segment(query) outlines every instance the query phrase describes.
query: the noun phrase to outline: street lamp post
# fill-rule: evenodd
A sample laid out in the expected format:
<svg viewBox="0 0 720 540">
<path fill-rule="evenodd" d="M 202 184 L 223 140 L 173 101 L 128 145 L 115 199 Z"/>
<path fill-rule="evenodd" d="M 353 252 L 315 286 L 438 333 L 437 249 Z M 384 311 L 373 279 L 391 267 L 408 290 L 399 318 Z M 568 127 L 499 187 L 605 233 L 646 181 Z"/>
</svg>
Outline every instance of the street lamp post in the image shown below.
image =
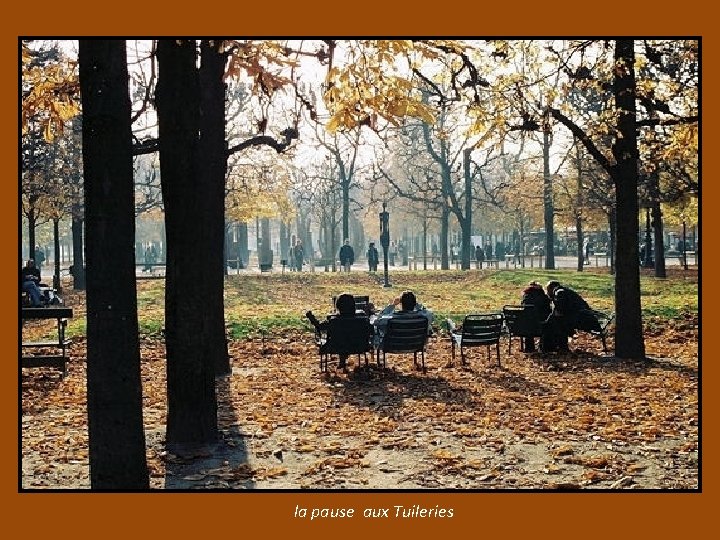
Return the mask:
<svg viewBox="0 0 720 540">
<path fill-rule="evenodd" d="M 686 271 L 688 270 L 687 257 L 686 233 L 686 223 L 684 214 L 681 215 L 682 221 L 682 233 L 683 237 L 682 244 L 682 255 L 684 270 Z"/>
<path fill-rule="evenodd" d="M 390 241 L 389 226 L 389 214 L 386 210 L 386 202 L 383 202 L 383 211 L 379 214 L 380 222 L 380 242 L 383 250 L 384 264 L 384 283 L 383 287 L 391 287 L 388 278 L 388 250 Z"/>
</svg>

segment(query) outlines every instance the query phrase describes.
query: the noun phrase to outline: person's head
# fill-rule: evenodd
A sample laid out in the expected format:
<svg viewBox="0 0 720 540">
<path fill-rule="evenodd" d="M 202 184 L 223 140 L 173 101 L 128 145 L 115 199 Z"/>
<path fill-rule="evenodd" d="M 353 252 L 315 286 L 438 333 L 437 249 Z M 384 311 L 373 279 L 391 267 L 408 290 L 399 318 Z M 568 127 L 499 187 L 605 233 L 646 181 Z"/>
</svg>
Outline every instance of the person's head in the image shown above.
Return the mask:
<svg viewBox="0 0 720 540">
<path fill-rule="evenodd" d="M 400 298 L 401 307 L 403 311 L 412 311 L 416 306 L 417 302 L 416 297 L 413 292 L 408 290 L 403 292 Z"/>
<path fill-rule="evenodd" d="M 296 245 L 301 246 L 302 244 L 302 242 L 299 238 L 296 242 Z"/>
<path fill-rule="evenodd" d="M 344 243 L 346 244 L 344 245 L 349 245 L 350 243 L 349 239 L 345 239 Z"/>
<path fill-rule="evenodd" d="M 560 282 L 555 280 L 552 280 L 547 283 L 546 287 L 546 291 L 548 295 L 548 296 L 552 296 L 555 290 L 560 287 Z"/>
<path fill-rule="evenodd" d="M 369 248 L 370 246 L 371 248 L 375 246 L 375 243 L 374 242 L 370 242 L 369 244 Z"/>
<path fill-rule="evenodd" d="M 344 292 L 337 297 L 335 305 L 340 315 L 353 315 L 355 312 L 355 301 L 353 295 L 348 293 Z"/>
<path fill-rule="evenodd" d="M 35 263 L 34 259 L 31 258 L 27 260 L 26 265 L 29 269 L 30 268 L 34 267 Z"/>
</svg>

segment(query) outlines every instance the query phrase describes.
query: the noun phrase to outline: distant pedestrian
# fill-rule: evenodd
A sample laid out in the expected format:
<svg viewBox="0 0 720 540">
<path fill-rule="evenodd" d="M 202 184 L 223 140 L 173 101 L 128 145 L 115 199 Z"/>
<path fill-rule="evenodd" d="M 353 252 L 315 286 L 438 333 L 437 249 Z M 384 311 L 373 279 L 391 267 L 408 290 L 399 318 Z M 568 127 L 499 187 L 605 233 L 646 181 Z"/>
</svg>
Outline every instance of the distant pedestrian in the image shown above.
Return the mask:
<svg viewBox="0 0 720 540">
<path fill-rule="evenodd" d="M 294 271 L 295 269 L 295 259 L 294 255 L 295 243 L 296 243 L 295 239 L 293 239 L 289 248 L 288 253 L 288 267 L 289 271 Z"/>
<path fill-rule="evenodd" d="M 482 268 L 482 264 L 484 260 L 485 256 L 484 251 L 480 245 L 477 245 L 475 249 L 475 258 L 477 263 L 479 263 L 480 268 Z"/>
<path fill-rule="evenodd" d="M 46 258 L 44 253 L 39 245 L 35 247 L 34 258 L 34 265 L 37 269 L 41 270 L 44 262 Z"/>
<path fill-rule="evenodd" d="M 340 264 L 344 271 L 349 273 L 354 262 L 354 251 L 350 243 L 349 239 L 345 239 L 344 245 L 340 249 L 339 254 Z"/>
<path fill-rule="evenodd" d="M 393 240 L 390 244 L 389 249 L 389 262 L 391 266 L 395 266 L 395 261 L 397 253 L 397 247 L 394 241 Z"/>
<path fill-rule="evenodd" d="M 377 272 L 377 269 L 379 261 L 379 254 L 374 242 L 370 242 L 369 247 L 367 252 L 367 256 L 369 268 L 369 272 Z"/>
<path fill-rule="evenodd" d="M 148 246 L 145 251 L 144 258 L 145 264 L 143 268 L 143 272 L 152 271 L 153 257 L 152 251 L 150 246 Z"/>
<path fill-rule="evenodd" d="M 590 263 L 591 247 L 590 241 L 586 241 L 584 245 L 584 263 L 585 265 L 589 265 Z M 645 250 L 645 248 L 643 248 L 643 253 Z"/>
<path fill-rule="evenodd" d="M 302 271 L 302 267 L 304 260 L 304 249 L 302 243 L 302 241 L 298 239 L 294 249 L 295 265 L 296 269 L 298 272 Z"/>
</svg>

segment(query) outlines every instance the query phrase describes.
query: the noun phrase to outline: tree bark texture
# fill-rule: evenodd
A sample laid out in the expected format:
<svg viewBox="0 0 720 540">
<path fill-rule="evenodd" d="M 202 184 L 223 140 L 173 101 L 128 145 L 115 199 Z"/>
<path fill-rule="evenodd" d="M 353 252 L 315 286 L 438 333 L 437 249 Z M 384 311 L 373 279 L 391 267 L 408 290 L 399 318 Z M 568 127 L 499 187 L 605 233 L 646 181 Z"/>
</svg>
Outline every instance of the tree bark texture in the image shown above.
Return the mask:
<svg viewBox="0 0 720 540">
<path fill-rule="evenodd" d="M 83 239 L 83 221 L 81 218 L 73 217 L 71 225 L 73 258 L 73 288 L 76 290 L 85 290 L 86 286 L 85 273 L 84 246 Z"/>
<path fill-rule="evenodd" d="M 552 185 L 552 179 L 550 173 L 550 162 L 551 128 L 547 124 L 543 130 L 543 190 L 544 212 L 545 238 L 545 269 L 555 269 L 554 252 L 554 209 Z"/>
<path fill-rule="evenodd" d="M 215 385 L 215 358 L 211 344 L 213 319 L 206 316 L 209 291 L 207 265 L 217 266 L 212 249 L 213 241 L 222 241 L 222 234 L 211 240 L 215 225 L 208 217 L 213 186 L 208 185 L 208 175 L 198 173 L 198 135 L 200 127 L 200 96 L 196 57 L 196 46 L 193 40 L 159 40 L 157 52 L 159 69 L 156 102 L 158 115 L 161 182 L 165 212 L 167 246 L 165 312 L 168 410 L 166 440 L 168 445 L 202 444 L 215 442 L 217 438 L 217 405 Z M 220 280 L 223 273 L 217 269 Z"/>
<path fill-rule="evenodd" d="M 87 284 L 87 395 L 90 473 L 92 489 L 149 489 L 142 415 L 142 392 L 138 335 L 134 245 L 135 228 L 133 175 L 131 145 L 130 105 L 125 40 L 92 40 L 79 41 L 79 65 L 83 115 L 83 162 L 86 224 Z"/>
<path fill-rule="evenodd" d="M 200 96 L 200 134 L 198 158 L 200 162 L 196 170 L 201 174 L 200 183 L 206 188 L 207 210 L 203 219 L 207 221 L 208 232 L 207 259 L 200 262 L 204 265 L 206 291 L 205 314 L 209 322 L 209 345 L 216 375 L 225 375 L 231 372 L 226 335 L 224 313 L 224 275 L 225 189 L 225 182 L 227 170 L 227 151 L 225 133 L 225 85 L 223 81 L 225 66 L 225 57 L 220 51 L 220 42 L 216 40 L 202 40 L 201 45 L 201 62 L 199 70 Z"/>
<path fill-rule="evenodd" d="M 615 66 L 614 89 L 615 104 L 619 115 L 617 127 L 619 132 L 611 150 L 615 159 L 613 179 L 615 183 L 617 204 L 616 219 L 617 224 L 616 237 L 616 283 L 615 292 L 616 322 L 615 353 L 617 357 L 625 359 L 639 359 L 645 357 L 641 310 L 638 241 L 639 228 L 638 221 L 638 156 L 636 126 L 636 87 L 634 67 L 634 40 L 617 40 L 615 47 Z"/>
</svg>

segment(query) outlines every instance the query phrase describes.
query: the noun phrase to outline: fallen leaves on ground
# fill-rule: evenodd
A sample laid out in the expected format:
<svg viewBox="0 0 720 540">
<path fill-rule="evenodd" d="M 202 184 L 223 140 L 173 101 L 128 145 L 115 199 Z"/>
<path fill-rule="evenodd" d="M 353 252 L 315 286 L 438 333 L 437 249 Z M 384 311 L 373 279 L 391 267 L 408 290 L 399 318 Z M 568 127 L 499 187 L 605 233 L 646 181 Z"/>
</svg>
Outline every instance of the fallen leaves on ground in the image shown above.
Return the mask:
<svg viewBox="0 0 720 540">
<path fill-rule="evenodd" d="M 471 350 L 468 366 L 451 363 L 449 341 L 442 334 L 432 337 L 426 357 L 427 374 L 413 368 L 412 355 L 388 355 L 388 369 L 354 369 L 357 359 L 351 359 L 349 374 L 334 369 L 323 375 L 310 333 L 285 334 L 281 345 L 268 354 L 267 338 L 230 342 L 232 375 L 218 379 L 220 442 L 202 454 L 180 457 L 168 453 L 164 447 L 165 395 L 164 345 L 160 340 L 142 339 L 141 346 L 147 455 L 153 489 L 269 489 L 300 488 L 471 489 L 698 488 L 698 410 L 697 325 L 667 326 L 685 339 L 668 341 L 652 336 L 647 339 L 648 353 L 661 358 L 643 362 L 628 362 L 602 356 L 598 341 L 582 335 L 573 343 L 574 355 L 544 357 L 514 352 L 509 356 L 504 342 L 499 369 L 482 348 Z M 84 345 L 81 338 L 73 345 L 67 378 L 44 368 L 22 370 L 22 486 L 26 488 L 89 488 Z"/>
</svg>

